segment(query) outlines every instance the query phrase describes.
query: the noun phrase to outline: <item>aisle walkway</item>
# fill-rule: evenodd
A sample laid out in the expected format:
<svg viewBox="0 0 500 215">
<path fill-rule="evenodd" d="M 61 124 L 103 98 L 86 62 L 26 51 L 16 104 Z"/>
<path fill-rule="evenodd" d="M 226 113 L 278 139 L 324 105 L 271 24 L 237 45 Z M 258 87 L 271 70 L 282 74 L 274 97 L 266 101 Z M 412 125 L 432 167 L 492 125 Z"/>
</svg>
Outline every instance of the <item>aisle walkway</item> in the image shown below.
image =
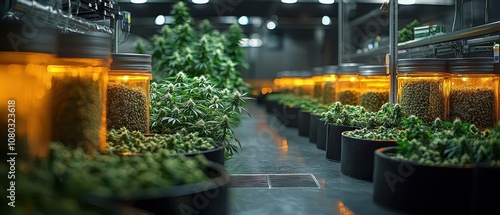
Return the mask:
<svg viewBox="0 0 500 215">
<path fill-rule="evenodd" d="M 242 146 L 240 153 L 230 160 L 226 161 L 226 167 L 230 174 L 270 174 L 293 173 L 309 173 L 314 175 L 320 184 L 320 188 L 309 187 L 305 188 L 270 188 L 266 187 L 230 188 L 230 215 L 346 215 L 358 214 L 363 215 L 371 215 L 382 214 L 386 215 L 397 214 L 374 204 L 372 200 L 372 183 L 350 178 L 341 174 L 339 163 L 326 160 L 324 151 L 317 149 L 315 144 L 310 143 L 308 138 L 299 136 L 297 128 L 286 128 L 272 115 L 267 114 L 264 106 L 260 106 L 255 103 L 250 106 L 252 119 L 246 117 L 236 131 L 236 136 L 240 139 Z"/>
</svg>

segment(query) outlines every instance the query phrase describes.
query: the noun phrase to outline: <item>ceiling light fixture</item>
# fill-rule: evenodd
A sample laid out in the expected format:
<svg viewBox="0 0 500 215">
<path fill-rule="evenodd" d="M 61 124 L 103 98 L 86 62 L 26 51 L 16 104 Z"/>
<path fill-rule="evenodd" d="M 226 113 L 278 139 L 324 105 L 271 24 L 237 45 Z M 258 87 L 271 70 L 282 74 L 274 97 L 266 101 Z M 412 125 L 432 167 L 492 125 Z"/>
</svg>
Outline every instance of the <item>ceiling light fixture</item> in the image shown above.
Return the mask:
<svg viewBox="0 0 500 215">
<path fill-rule="evenodd" d="M 332 0 L 320 0 L 318 1 L 322 4 L 332 4 L 336 1 Z"/>
<path fill-rule="evenodd" d="M 209 0 L 193 0 L 191 1 L 195 4 L 205 4 L 209 2 Z"/>
<path fill-rule="evenodd" d="M 297 0 L 281 0 L 282 3 L 288 4 L 292 4 L 297 2 Z"/>
<path fill-rule="evenodd" d="M 155 24 L 158 25 L 163 25 L 165 22 L 165 17 L 162 15 L 158 15 L 155 20 Z"/>
<path fill-rule="evenodd" d="M 147 2 L 147 0 L 130 0 L 131 3 L 138 4 L 142 4 Z"/>
<path fill-rule="evenodd" d="M 322 19 L 322 24 L 325 25 L 330 25 L 331 24 L 331 20 L 330 17 L 326 16 L 323 16 Z"/>
<path fill-rule="evenodd" d="M 404 5 L 412 5 L 416 3 L 416 0 L 399 0 L 398 3 Z"/>
<path fill-rule="evenodd" d="M 272 30 L 276 28 L 277 27 L 277 23 L 273 21 L 268 21 L 266 25 L 266 27 L 270 30 Z"/>
<path fill-rule="evenodd" d="M 249 21 L 249 20 L 247 16 L 242 16 L 238 18 L 238 23 L 241 25 L 248 25 Z"/>
</svg>

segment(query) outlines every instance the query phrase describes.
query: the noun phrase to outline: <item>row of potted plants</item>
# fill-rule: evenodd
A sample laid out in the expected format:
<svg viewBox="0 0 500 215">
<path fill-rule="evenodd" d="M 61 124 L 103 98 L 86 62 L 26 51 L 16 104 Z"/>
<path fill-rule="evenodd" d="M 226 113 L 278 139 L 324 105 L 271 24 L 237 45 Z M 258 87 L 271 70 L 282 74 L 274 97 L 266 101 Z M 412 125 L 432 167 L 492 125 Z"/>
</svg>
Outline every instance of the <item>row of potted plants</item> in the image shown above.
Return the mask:
<svg viewBox="0 0 500 215">
<path fill-rule="evenodd" d="M 374 200 L 377 204 L 404 212 L 413 213 L 427 213 L 429 207 L 434 208 L 432 213 L 483 214 L 494 209 L 495 203 L 491 199 L 484 197 L 486 193 L 494 194 L 500 192 L 500 186 L 496 182 L 500 177 L 500 125 L 491 130 L 480 130 L 472 124 L 456 120 L 452 122 L 445 122 L 438 118 L 431 124 L 423 124 L 422 120 L 414 116 L 407 116 L 398 104 L 384 104 L 378 112 L 368 112 L 360 107 L 343 105 L 339 103 L 334 103 L 321 113 L 320 123 L 311 124 L 309 128 L 318 127 L 317 143 L 324 137 L 328 159 L 328 147 L 335 146 L 331 158 L 339 158 L 342 174 L 359 179 L 374 182 Z M 321 144 L 316 145 L 321 149 Z"/>
</svg>

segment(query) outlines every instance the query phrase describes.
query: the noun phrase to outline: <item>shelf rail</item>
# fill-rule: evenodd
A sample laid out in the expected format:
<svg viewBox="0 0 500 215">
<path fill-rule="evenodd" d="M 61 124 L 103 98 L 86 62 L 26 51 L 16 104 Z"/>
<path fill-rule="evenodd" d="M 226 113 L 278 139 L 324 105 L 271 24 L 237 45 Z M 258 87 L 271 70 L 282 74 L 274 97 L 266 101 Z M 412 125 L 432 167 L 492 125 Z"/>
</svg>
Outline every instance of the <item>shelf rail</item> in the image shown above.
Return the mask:
<svg viewBox="0 0 500 215">
<path fill-rule="evenodd" d="M 67 14 L 61 10 L 48 5 L 41 4 L 35 0 L 8 0 L 4 3 L 4 7 L 0 7 L 0 17 L 3 18 L 14 13 L 19 13 L 23 16 L 17 18 L 20 18 L 27 16 L 32 17 L 33 21 L 53 26 L 65 30 L 72 31 L 77 33 L 94 32 L 100 32 L 112 35 L 114 30 L 106 26 L 74 16 L 71 13 Z"/>
<path fill-rule="evenodd" d="M 490 34 L 500 32 L 500 21 L 489 23 L 486 24 L 470 28 L 452 32 L 440 35 L 432 36 L 425 38 L 419 39 L 398 44 L 398 49 L 402 50 L 420 47 L 428 45 L 454 41 L 462 39 L 468 38 Z M 389 51 L 389 47 L 380 47 L 370 51 L 358 54 L 351 54 L 346 57 L 350 58 L 354 58 L 385 54 Z"/>
</svg>

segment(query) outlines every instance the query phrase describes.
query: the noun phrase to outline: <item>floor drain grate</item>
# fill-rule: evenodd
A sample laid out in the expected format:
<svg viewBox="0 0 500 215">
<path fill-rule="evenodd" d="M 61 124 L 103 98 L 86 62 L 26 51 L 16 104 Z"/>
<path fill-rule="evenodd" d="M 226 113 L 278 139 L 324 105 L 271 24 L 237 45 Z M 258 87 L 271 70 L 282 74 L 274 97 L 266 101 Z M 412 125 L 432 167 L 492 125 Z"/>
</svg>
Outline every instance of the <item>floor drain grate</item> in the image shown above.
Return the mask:
<svg viewBox="0 0 500 215">
<path fill-rule="evenodd" d="M 231 187 L 262 187 L 267 188 L 269 187 L 266 175 L 261 174 L 259 175 L 232 175 L 230 176 L 230 180 L 228 186 Z"/>
<path fill-rule="evenodd" d="M 276 188 L 315 188 L 320 189 L 321 187 L 319 183 L 313 174 L 234 174 L 230 176 L 228 187 L 239 188 L 267 188 L 271 189 Z"/>
</svg>

